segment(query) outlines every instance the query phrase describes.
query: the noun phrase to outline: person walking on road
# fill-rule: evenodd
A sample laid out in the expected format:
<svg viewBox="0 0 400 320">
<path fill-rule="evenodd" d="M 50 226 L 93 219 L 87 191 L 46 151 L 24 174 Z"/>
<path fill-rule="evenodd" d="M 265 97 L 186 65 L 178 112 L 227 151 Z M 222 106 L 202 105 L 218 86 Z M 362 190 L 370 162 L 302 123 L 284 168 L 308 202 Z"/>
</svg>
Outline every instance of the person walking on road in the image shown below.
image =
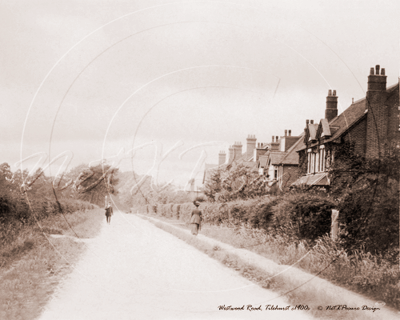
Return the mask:
<svg viewBox="0 0 400 320">
<path fill-rule="evenodd" d="M 106 221 L 109 225 L 110 224 L 111 218 L 111 217 L 113 214 L 113 209 L 111 205 L 111 202 L 108 202 L 106 205 L 105 209 Z"/>
<path fill-rule="evenodd" d="M 201 230 L 202 212 L 198 208 L 200 204 L 198 201 L 195 201 L 193 202 L 196 207 L 192 212 L 191 217 L 190 223 L 191 225 L 191 231 L 193 235 L 197 235 L 199 230 Z"/>
</svg>

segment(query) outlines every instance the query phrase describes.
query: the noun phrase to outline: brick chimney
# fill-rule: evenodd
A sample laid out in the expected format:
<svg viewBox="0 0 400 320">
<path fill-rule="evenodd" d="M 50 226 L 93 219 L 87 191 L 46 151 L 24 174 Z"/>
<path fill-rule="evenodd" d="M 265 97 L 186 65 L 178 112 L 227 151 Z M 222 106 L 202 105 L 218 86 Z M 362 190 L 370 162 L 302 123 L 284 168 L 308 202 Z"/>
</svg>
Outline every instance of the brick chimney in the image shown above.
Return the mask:
<svg viewBox="0 0 400 320">
<path fill-rule="evenodd" d="M 276 137 L 272 136 L 272 142 L 270 144 L 270 150 L 273 151 L 279 151 L 279 138 L 277 135 Z M 275 140 L 274 142 L 274 138 L 276 138 Z"/>
<path fill-rule="evenodd" d="M 234 149 L 234 156 L 235 160 L 237 160 L 241 157 L 242 153 L 242 145 L 240 141 L 238 141 L 233 145 Z"/>
<path fill-rule="evenodd" d="M 306 138 L 309 124 L 309 119 L 306 120 L 306 125 L 304 129 L 304 139 Z M 306 141 L 306 140 L 303 141 L 307 142 Z"/>
<path fill-rule="evenodd" d="M 368 111 L 367 118 L 367 127 L 366 156 L 369 158 L 378 158 L 384 154 L 384 146 L 386 142 L 388 133 L 388 121 L 389 111 L 386 105 L 387 94 L 386 93 L 386 77 L 384 67 L 380 71 L 380 66 L 376 65 L 375 70 L 371 67 L 368 79 L 368 88 L 366 98 L 366 107 Z"/>
<path fill-rule="evenodd" d="M 338 98 L 336 95 L 336 90 L 333 90 L 333 94 L 331 89 L 328 91 L 328 95 L 326 99 L 326 106 L 325 115 L 325 119 L 327 119 L 328 123 L 337 116 L 338 112 L 337 106 Z"/>
<path fill-rule="evenodd" d="M 254 150 L 256 147 L 256 139 L 255 135 L 248 135 L 247 139 L 246 154 L 247 159 L 249 159 L 253 156 L 254 152 Z"/>
<path fill-rule="evenodd" d="M 226 155 L 225 151 L 220 151 L 219 154 L 219 159 L 218 164 L 221 165 L 225 163 L 226 161 Z"/>
<path fill-rule="evenodd" d="M 229 148 L 229 158 L 228 160 L 230 164 L 233 160 L 234 156 L 234 148 L 235 147 L 231 146 Z"/>
</svg>

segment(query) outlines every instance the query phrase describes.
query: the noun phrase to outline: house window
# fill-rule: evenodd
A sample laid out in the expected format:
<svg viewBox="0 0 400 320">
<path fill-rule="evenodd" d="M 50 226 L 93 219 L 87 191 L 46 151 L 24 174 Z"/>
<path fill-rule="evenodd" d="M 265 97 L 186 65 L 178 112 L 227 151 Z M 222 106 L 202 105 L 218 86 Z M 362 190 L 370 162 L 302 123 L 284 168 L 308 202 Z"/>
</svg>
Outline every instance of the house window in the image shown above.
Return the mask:
<svg viewBox="0 0 400 320">
<path fill-rule="evenodd" d="M 311 153 L 311 166 L 310 173 L 314 173 L 315 171 L 315 153 Z"/>
<path fill-rule="evenodd" d="M 316 164 L 316 170 L 314 171 L 319 172 L 320 172 L 320 154 L 318 153 L 316 153 L 316 162 L 315 160 Z"/>
<path fill-rule="evenodd" d="M 276 181 L 278 176 L 278 171 L 276 168 L 274 171 L 274 177 Z"/>
<path fill-rule="evenodd" d="M 325 149 L 320 149 L 320 171 L 323 172 L 325 171 Z"/>
</svg>

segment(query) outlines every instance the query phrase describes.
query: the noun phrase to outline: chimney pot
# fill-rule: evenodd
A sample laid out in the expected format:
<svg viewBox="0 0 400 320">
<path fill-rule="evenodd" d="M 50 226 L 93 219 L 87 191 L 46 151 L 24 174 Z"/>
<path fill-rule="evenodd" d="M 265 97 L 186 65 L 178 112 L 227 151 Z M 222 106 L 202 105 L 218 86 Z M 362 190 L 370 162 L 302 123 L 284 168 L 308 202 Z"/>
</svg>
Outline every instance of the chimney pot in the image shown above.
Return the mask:
<svg viewBox="0 0 400 320">
<path fill-rule="evenodd" d="M 274 142 L 274 136 L 272 136 L 272 142 Z"/>
<path fill-rule="evenodd" d="M 352 98 L 352 102 L 354 105 L 354 98 Z"/>
<path fill-rule="evenodd" d="M 374 68 L 372 68 L 374 67 L 370 68 L 370 75 L 374 75 Z"/>
<path fill-rule="evenodd" d="M 332 94 L 332 90 L 330 88 L 328 91 L 328 96 L 331 96 Z"/>
<path fill-rule="evenodd" d="M 284 134 L 286 138 L 287 134 L 287 130 L 285 130 L 285 134 Z"/>
<path fill-rule="evenodd" d="M 314 122 L 314 120 L 310 120 L 310 124 L 313 124 Z"/>
<path fill-rule="evenodd" d="M 385 71 L 383 67 L 381 70 L 381 74 L 379 73 L 380 67 L 379 65 L 376 65 L 375 70 L 376 70 L 375 75 L 372 73 L 368 76 L 368 85 L 367 94 L 369 91 L 371 95 L 372 93 L 373 92 L 382 92 L 386 90 L 386 80 Z M 372 71 L 373 73 L 373 68 L 371 68 L 371 73 Z"/>
<path fill-rule="evenodd" d="M 276 142 L 278 142 L 279 138 L 280 137 L 276 136 Z"/>
<path fill-rule="evenodd" d="M 306 121 L 306 125 L 308 125 L 309 124 L 309 120 L 307 119 Z"/>
<path fill-rule="evenodd" d="M 288 133 L 289 136 L 291 136 L 291 130 L 289 130 Z"/>
<path fill-rule="evenodd" d="M 337 108 L 338 98 L 336 94 L 336 90 L 333 90 L 333 94 L 332 95 L 327 97 L 326 100 L 325 119 L 329 122 L 337 116 L 338 112 Z"/>
</svg>

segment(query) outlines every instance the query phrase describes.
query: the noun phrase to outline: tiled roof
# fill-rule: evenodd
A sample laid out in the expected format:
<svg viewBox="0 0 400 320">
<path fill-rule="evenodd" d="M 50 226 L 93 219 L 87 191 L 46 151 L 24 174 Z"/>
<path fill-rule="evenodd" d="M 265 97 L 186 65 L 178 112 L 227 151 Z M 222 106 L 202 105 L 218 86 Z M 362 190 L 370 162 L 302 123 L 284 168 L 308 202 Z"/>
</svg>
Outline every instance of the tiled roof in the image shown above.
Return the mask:
<svg viewBox="0 0 400 320">
<path fill-rule="evenodd" d="M 249 168 L 252 169 L 256 170 L 257 168 L 257 163 L 252 161 L 244 161 L 243 164 L 244 165 Z"/>
<path fill-rule="evenodd" d="M 367 102 L 366 97 L 358 100 L 348 107 L 345 111 L 335 118 L 329 123 L 329 126 L 338 128 L 336 132 L 332 133 L 332 137 L 325 141 L 332 141 L 338 138 L 363 117 L 367 112 Z M 397 83 L 387 88 L 386 92 L 390 93 L 398 89 L 399 84 Z"/>
<path fill-rule="evenodd" d="M 336 139 L 342 135 L 345 132 L 356 122 L 362 118 L 366 113 L 366 98 L 359 100 L 351 105 L 343 112 L 338 116 L 332 120 L 329 124 L 330 127 L 336 127 L 339 129 L 333 133 L 331 137 L 327 141 L 331 141 Z"/>
<path fill-rule="evenodd" d="M 299 157 L 297 151 L 305 147 L 304 140 L 304 131 L 299 137 L 298 141 L 290 148 L 288 149 L 287 153 L 281 161 L 280 164 L 287 165 L 298 165 L 299 161 Z"/>
<path fill-rule="evenodd" d="M 261 155 L 259 158 L 258 162 L 261 167 L 265 167 L 267 166 L 267 162 L 269 157 L 268 155 Z"/>
<path fill-rule="evenodd" d="M 366 100 L 367 99 L 363 98 L 349 106 L 346 110 L 336 117 L 329 122 L 329 126 L 332 136 L 328 138 L 325 142 L 333 141 L 339 137 L 351 127 L 355 123 L 361 119 L 366 113 Z M 299 148 L 297 151 L 303 150 L 307 147 L 303 144 L 302 148 Z"/>
<path fill-rule="evenodd" d="M 271 164 L 274 165 L 278 165 L 286 155 L 288 153 L 286 152 L 278 152 L 271 151 L 269 155 L 271 160 Z"/>
</svg>

